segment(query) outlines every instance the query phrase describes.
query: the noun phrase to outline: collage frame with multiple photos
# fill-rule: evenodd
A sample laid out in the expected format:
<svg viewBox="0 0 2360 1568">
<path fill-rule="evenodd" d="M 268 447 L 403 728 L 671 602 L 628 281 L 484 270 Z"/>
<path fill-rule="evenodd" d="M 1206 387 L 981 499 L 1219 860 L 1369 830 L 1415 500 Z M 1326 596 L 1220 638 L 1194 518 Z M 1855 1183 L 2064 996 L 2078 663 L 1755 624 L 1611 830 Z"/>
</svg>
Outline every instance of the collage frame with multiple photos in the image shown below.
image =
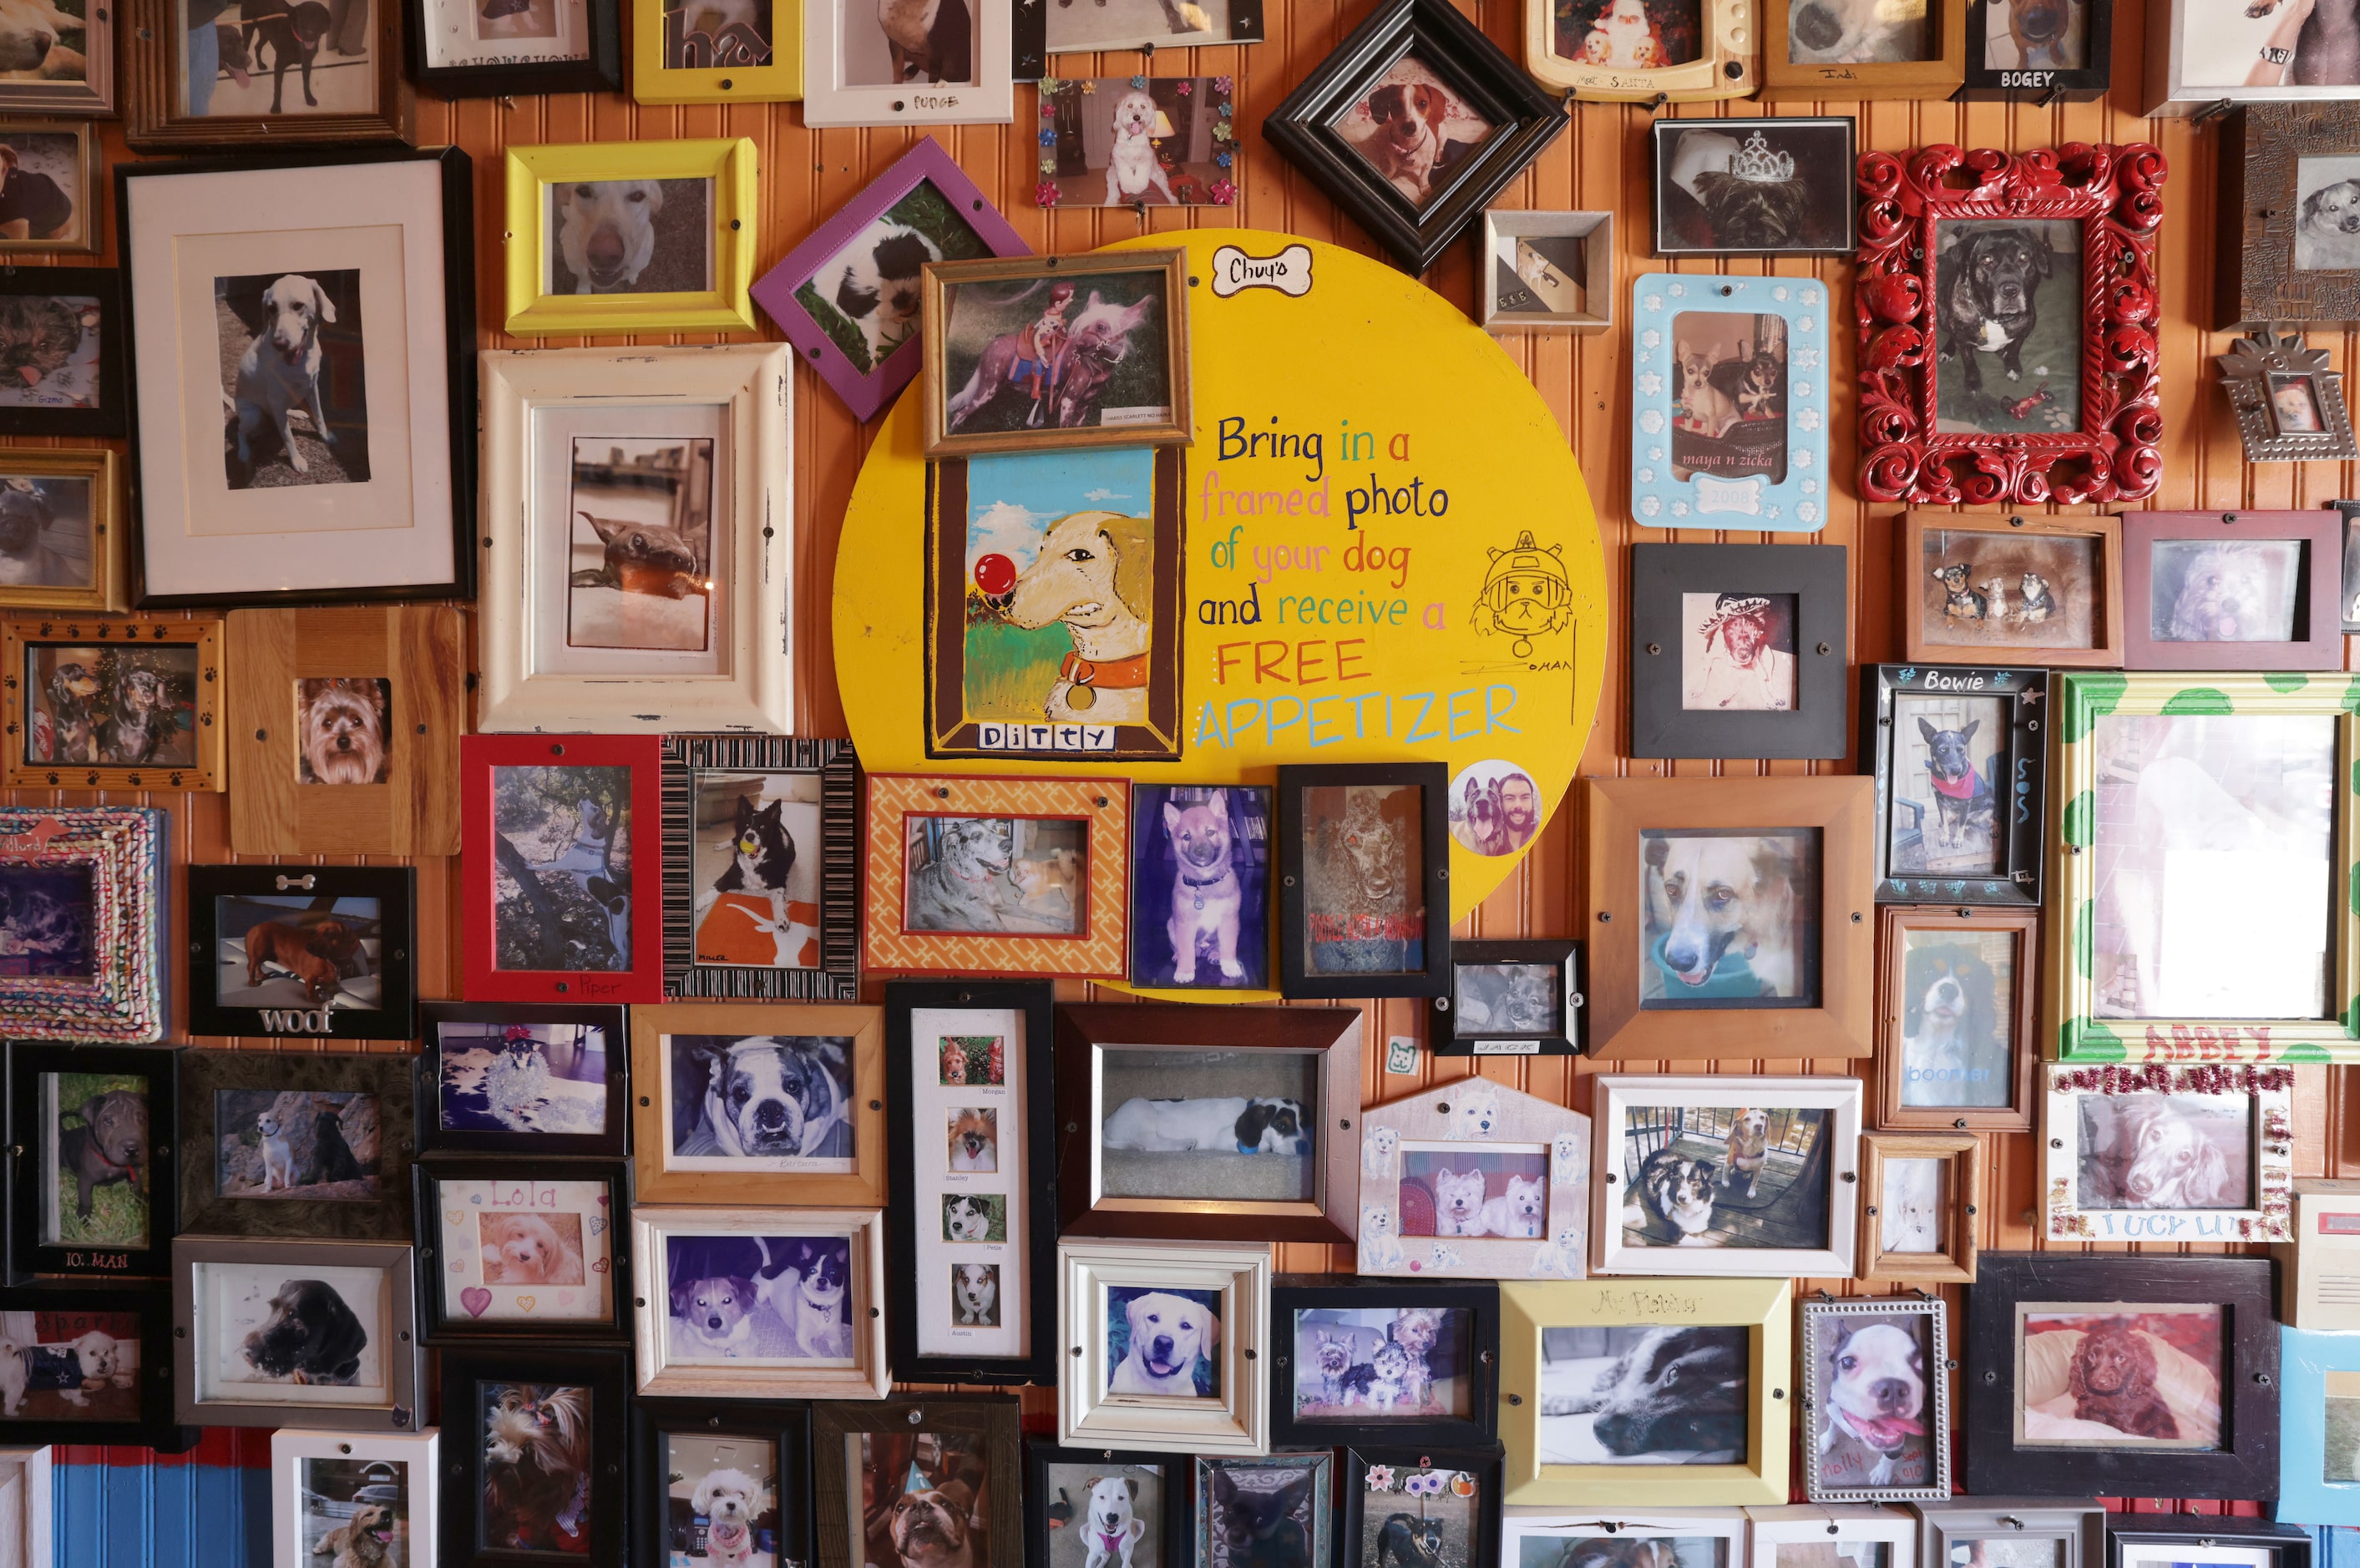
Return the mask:
<svg viewBox="0 0 2360 1568">
<path fill-rule="evenodd" d="M 414 1261 L 408 1241 L 333 1240 L 306 1236 L 240 1237 L 181 1235 L 172 1243 L 171 1334 L 181 1348 L 172 1377 L 175 1417 L 189 1425 L 399 1432 L 423 1429 L 426 1359 L 415 1332 Z M 377 1347 L 385 1377 L 385 1399 L 369 1403 L 331 1400 L 202 1398 L 201 1363 L 214 1347 L 218 1326 L 195 1290 L 199 1269 L 240 1266 L 276 1266 L 286 1270 L 354 1269 L 379 1271 L 387 1283 L 390 1337 Z M 310 1386 L 300 1376 L 288 1382 L 254 1385 L 297 1388 Z M 334 1288 L 295 1276 L 288 1283 Z M 316 1333 L 304 1348 L 323 1342 Z"/>
<path fill-rule="evenodd" d="M 1874 901 L 1880 904 L 1932 904 L 2039 909 L 2047 824 L 2046 792 L 2049 745 L 2043 729 L 2048 676 L 2044 669 L 1965 665 L 1873 664 L 1861 666 L 1860 754 L 1875 779 Z M 2005 741 L 1997 753 L 2001 777 L 1983 780 L 1992 796 L 1998 865 L 1994 874 L 1960 876 L 1897 874 L 1894 866 L 1895 815 L 1900 808 L 1898 748 L 1904 742 L 1900 722 L 1903 697 L 1937 696 L 1992 699 L 2003 704 Z"/>
<path fill-rule="evenodd" d="M 1587 1051 L 1588 1035 L 1584 994 L 1584 943 L 1562 939 L 1519 939 L 1453 942 L 1450 963 L 1452 980 L 1450 993 L 1429 999 L 1427 1015 L 1428 1048 L 1435 1056 L 1540 1055 L 1579 1055 Z M 1515 967 L 1546 966 L 1555 972 L 1554 996 L 1560 1008 L 1557 1031 L 1463 1026 L 1463 1018 L 1454 1012 L 1461 969 L 1493 965 Z"/>
<path fill-rule="evenodd" d="M 1800 1409 L 1806 1426 L 1803 1442 L 1806 1496 L 1816 1503 L 1888 1502 L 1948 1499 L 1952 1494 L 1948 1303 L 1921 1295 L 1914 1298 L 1891 1297 L 1801 1301 L 1797 1304 L 1797 1348 L 1801 1368 Z M 1819 1324 L 1840 1333 L 1850 1319 L 1862 1317 L 1916 1319 L 1924 1330 L 1917 1372 L 1922 1383 L 1917 1416 L 1924 1431 L 1927 1477 L 1920 1484 L 1841 1485 L 1829 1471 L 1830 1429 L 1821 1427 L 1823 1412 L 1837 1403 L 1833 1384 L 1840 1379 L 1834 1347 L 1820 1349 Z"/>
<path fill-rule="evenodd" d="M 1426 998 L 1448 995 L 1451 985 L 1449 864 L 1455 841 L 1449 830 L 1448 767 L 1437 761 L 1386 764 L 1283 764 L 1277 770 L 1275 822 L 1279 878 L 1278 964 L 1282 993 L 1287 999 L 1349 999 L 1367 996 Z M 1422 965 L 1414 971 L 1314 974 L 1306 961 L 1312 918 L 1306 835 L 1318 825 L 1306 816 L 1306 795 L 1313 789 L 1362 787 L 1419 789 L 1420 863 L 1414 877 L 1402 877 L 1417 901 L 1421 919 Z"/>
<path fill-rule="evenodd" d="M 552 1159 L 526 1166 L 504 1157 L 442 1155 L 417 1160 L 412 1165 L 418 1336 L 430 1348 L 486 1343 L 623 1345 L 631 1343 L 632 1285 L 631 1229 L 627 1223 L 632 1197 L 628 1164 L 618 1160 Z M 459 1258 L 443 1254 L 442 1187 L 452 1181 L 505 1182 L 533 1192 L 556 1181 L 598 1183 L 606 1190 L 596 1203 L 604 1214 L 606 1251 L 591 1268 L 606 1283 L 610 1304 L 605 1318 L 473 1317 L 464 1311 L 464 1295 L 458 1310 L 450 1310 L 448 1278 L 461 1269 Z"/>
<path fill-rule="evenodd" d="M 411 1189 L 404 1172 L 413 1160 L 415 1132 L 412 1062 L 408 1052 L 328 1053 L 191 1049 L 179 1054 L 178 1179 L 181 1231 L 217 1236 L 408 1242 L 411 1230 Z M 375 1098 L 379 1126 L 376 1200 L 225 1198 L 219 1193 L 224 1129 L 219 1126 L 219 1095 L 236 1091 L 340 1094 Z"/>
<path fill-rule="evenodd" d="M 721 1401 L 634 1398 L 629 1401 L 629 1491 L 630 1548 L 623 1561 L 651 1563 L 668 1561 L 672 1537 L 667 1440 L 676 1436 L 704 1440 L 734 1438 L 770 1445 L 778 1465 L 770 1487 L 779 1518 L 776 1560 L 814 1563 L 816 1496 L 807 1480 L 814 1473 L 812 1406 L 809 1402 L 732 1399 Z"/>
<path fill-rule="evenodd" d="M 1196 1454 L 1259 1455 L 1271 1452 L 1273 1383 L 1262 1365 L 1273 1350 L 1273 1247 L 1237 1243 L 1142 1243 L 1065 1239 L 1057 1247 L 1057 1313 L 1062 1346 L 1056 1403 L 1057 1441 L 1067 1446 L 1147 1449 L 1176 1448 Z M 1199 1355 L 1216 1368 L 1215 1391 L 1208 1397 L 1116 1393 L 1110 1385 L 1118 1367 L 1110 1350 L 1108 1291 L 1123 1287 L 1217 1293 L 1223 1303 L 1216 1355 Z"/>
<path fill-rule="evenodd" d="M 1273 1445 L 1281 1448 L 1328 1446 L 1480 1450 L 1496 1443 L 1502 1401 L 1500 1379 L 1501 1312 L 1499 1286 L 1490 1279 L 1436 1278 L 1410 1280 L 1317 1274 L 1281 1274 L 1273 1278 L 1271 1303 L 1273 1350 L 1270 1373 Z M 1464 1347 L 1467 1415 L 1415 1420 L 1366 1412 L 1378 1408 L 1365 1403 L 1361 1419 L 1310 1420 L 1297 1416 L 1297 1313 L 1324 1308 L 1358 1311 L 1426 1310 L 1462 1315 L 1467 1328 Z"/>
<path fill-rule="evenodd" d="M 963 1393 L 937 1397 L 919 1394 L 892 1395 L 869 1402 L 825 1401 L 811 1406 L 815 1482 L 818 1564 L 823 1568 L 858 1568 L 863 1561 L 862 1539 L 849 1510 L 854 1497 L 847 1440 L 868 1433 L 944 1432 L 979 1439 L 986 1450 L 986 1479 L 990 1503 L 986 1548 L 978 1557 L 1011 1567 L 1024 1559 L 1023 1442 L 1016 1397 Z"/>
<path fill-rule="evenodd" d="M 1988 647 L 1994 667 L 2012 662 L 2002 656 L 2019 655 L 2022 664 L 2044 669 L 2122 667 L 2125 657 L 2125 601 L 2122 586 L 2122 521 L 2113 515 L 1989 514 L 1938 512 L 1912 509 L 1903 513 L 1896 543 L 1903 658 L 1914 663 L 1977 665 L 1974 654 Z M 2087 648 L 2039 644 L 2022 648 L 1932 640 L 1928 631 L 1940 618 L 1928 616 L 1923 583 L 1930 576 L 1924 565 L 1928 533 L 1975 535 L 2038 540 L 2086 541 L 2093 555 L 2095 580 L 2084 585 L 2088 596 L 2092 642 Z"/>
<path fill-rule="evenodd" d="M 2214 1066 L 2200 1070 L 2151 1062 L 2141 1067 L 2043 1067 L 2045 1235 L 2058 1243 L 2232 1239 L 2247 1243 L 2289 1242 L 2295 1238 L 2289 1199 L 2294 1180 L 2293 1099 L 2308 1069 L 2274 1064 Z M 2138 1175 L 2137 1167 L 2153 1163 L 2143 1143 L 2127 1172 L 2120 1156 L 2086 1146 L 2081 1109 L 2092 1097 L 2104 1102 L 2118 1094 L 2169 1101 L 2177 1096 L 2245 1102 L 2245 1149 L 2236 1172 L 2246 1181 L 2247 1203 L 2205 1203 L 2195 1198 L 2190 1184 L 2207 1171 L 2201 1160 L 2182 1171 L 2169 1165 L 2157 1193 L 2179 1192 L 2183 1204 L 2150 1203 L 2129 1193 L 2118 1207 L 2083 1203 L 2080 1191 L 2085 1164 L 2110 1165 L 2105 1180 Z M 2170 1122 L 2154 1127 L 2158 1138 L 2203 1138 L 2191 1119 L 2173 1111 Z M 2221 1173 L 2224 1181 L 2232 1167 L 2224 1159 Z M 2169 1153 L 2169 1142 L 2154 1158 Z"/>
<path fill-rule="evenodd" d="M 116 789 L 167 789 L 219 793 L 228 788 L 224 762 L 224 622 L 220 618 L 171 619 L 132 617 L 118 621 L 32 623 L 14 620 L 0 626 L 0 734 L 12 738 L 9 749 L 0 759 L 0 782 L 10 788 Z M 190 713 L 191 760 L 185 765 L 36 761 L 27 757 L 35 729 L 36 702 L 42 697 L 27 676 L 27 660 L 43 648 L 186 649 L 193 661 Z M 101 703 L 115 703 L 115 694 L 94 691 L 84 699 L 93 743 L 99 738 Z M 177 703 L 169 713 L 177 727 L 180 716 Z"/>
<path fill-rule="evenodd" d="M 5 1280 L 10 1287 L 64 1280 L 164 1281 L 171 1278 L 170 1242 L 179 1222 L 179 1160 L 169 1151 L 178 1117 L 180 1051 L 149 1046 L 65 1046 L 18 1040 L 5 1043 L 5 1081 L 0 1087 L 6 1116 L 0 1125 L 0 1226 L 5 1227 Z M 148 1211 L 146 1246 L 48 1243 L 42 1240 L 42 1199 L 53 1190 L 62 1168 L 63 1149 L 45 1142 L 43 1133 L 63 1131 L 43 1126 L 42 1079 L 69 1073 L 142 1078 L 146 1162 L 118 1180 L 142 1194 Z M 102 1149 L 90 1150 L 104 1171 L 122 1168 Z"/>
<path fill-rule="evenodd" d="M 628 1153 L 629 1111 L 625 1099 L 628 1057 L 628 1013 L 621 1007 L 591 1005 L 571 1006 L 428 1001 L 421 1005 L 421 1047 L 414 1060 L 418 1149 L 422 1153 L 491 1154 L 620 1159 Z M 441 1125 L 442 1027 L 468 1024 L 592 1027 L 604 1032 L 606 1064 L 603 1081 L 605 1113 L 601 1130 L 594 1133 L 547 1133 L 522 1128 L 447 1129 Z"/>
<path fill-rule="evenodd" d="M 1862 1136 L 1862 1217 L 1858 1277 L 1865 1280 L 1902 1280 L 1918 1288 L 1936 1283 L 1972 1283 L 1976 1277 L 1979 1256 L 1978 1234 L 1983 1177 L 1983 1138 L 1969 1132 L 1868 1132 Z M 1885 1248 L 1883 1238 L 1883 1211 L 1894 1199 L 1888 1164 L 1902 1161 L 1927 1161 L 1943 1165 L 1944 1193 L 1936 1200 L 1936 1219 L 1940 1227 L 1935 1250 L 1924 1253 Z"/>
<path fill-rule="evenodd" d="M 756 143 L 742 137 L 533 146 L 508 150 L 503 179 L 506 240 L 503 329 L 513 335 L 536 336 L 624 332 L 724 332 L 756 331 L 750 299 L 758 212 Z M 613 180 L 708 180 L 710 288 L 677 291 L 564 296 L 547 292 L 550 258 L 560 236 L 552 233 L 545 194 L 550 185 Z M 504 445 L 487 430 L 486 443 L 496 454 Z M 497 597 L 487 584 L 482 602 L 493 604 Z"/>
<path fill-rule="evenodd" d="M 1495 1279 L 1580 1278 L 1588 1271 L 1592 1118 L 1566 1105 L 1477 1077 L 1418 1091 L 1365 1108 L 1360 1118 L 1361 1195 L 1354 1264 L 1360 1275 L 1423 1279 L 1462 1268 Z M 1413 1152 L 1475 1156 L 1509 1153 L 1535 1154 L 1546 1170 L 1544 1208 L 1538 1237 L 1453 1237 L 1405 1234 L 1407 1159 Z M 1490 1202 L 1491 1175 L 1485 1172 L 1485 1202 Z"/>
<path fill-rule="evenodd" d="M 1629 717 L 1631 755 L 1635 757 L 1841 758 L 1848 752 L 1844 679 L 1849 663 L 1846 546 L 1696 545 L 1637 542 L 1630 546 L 1631 579 L 1628 615 L 1630 663 Z M 1795 600 L 1790 633 L 1794 690 L 1784 710 L 1700 708 L 1685 704 L 1690 598 L 1731 592 Z"/>
<path fill-rule="evenodd" d="M 279 862 L 187 866 L 185 872 L 190 921 L 188 1005 L 191 1031 L 202 1035 L 266 1037 L 310 1036 L 343 1040 L 409 1040 L 416 1039 L 417 977 L 415 968 L 417 872 L 413 866 L 337 866 Z M 378 1006 L 341 1009 L 318 995 L 316 977 L 294 976 L 311 1006 L 289 1008 L 222 1002 L 219 985 L 222 945 L 227 939 L 219 927 L 219 902 L 245 896 L 282 901 L 307 893 L 318 908 L 349 898 L 376 901 L 382 943 L 377 956 Z"/>
<path fill-rule="evenodd" d="M 57 1284 L 13 1296 L 9 1306 L 16 1311 L 129 1314 L 137 1317 L 140 1377 L 135 1383 L 138 1415 L 133 1421 L 34 1421 L 13 1417 L 0 1420 L 0 1439 L 13 1448 L 88 1444 L 116 1444 L 150 1448 L 168 1455 L 191 1452 L 203 1436 L 198 1424 L 182 1424 L 175 1404 L 176 1356 L 194 1354 L 188 1343 L 174 1336 L 173 1286 L 159 1282 L 152 1285 Z"/>
<path fill-rule="evenodd" d="M 628 1455 L 627 1403 L 631 1399 L 630 1357 L 628 1351 L 584 1348 L 539 1353 L 511 1346 L 444 1349 L 438 1354 L 441 1424 L 444 1465 L 439 1568 L 494 1568 L 515 1562 L 517 1552 L 484 1541 L 483 1501 L 489 1478 L 487 1445 L 475 1413 L 481 1391 L 486 1385 L 554 1386 L 586 1389 L 591 1443 L 605 1443 L 607 1454 Z M 626 1517 L 629 1497 L 622 1457 L 611 1457 L 603 1468 L 610 1486 L 588 1485 L 580 1531 L 589 1563 L 619 1564 L 627 1560 Z"/>
</svg>

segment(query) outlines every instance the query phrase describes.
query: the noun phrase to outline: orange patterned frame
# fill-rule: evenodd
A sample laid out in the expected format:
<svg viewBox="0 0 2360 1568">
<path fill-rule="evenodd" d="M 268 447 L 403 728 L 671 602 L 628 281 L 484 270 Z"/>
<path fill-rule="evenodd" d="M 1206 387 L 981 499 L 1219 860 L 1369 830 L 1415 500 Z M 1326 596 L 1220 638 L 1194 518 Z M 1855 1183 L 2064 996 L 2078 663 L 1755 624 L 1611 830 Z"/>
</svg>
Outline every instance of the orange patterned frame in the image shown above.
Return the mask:
<svg viewBox="0 0 2360 1568">
<path fill-rule="evenodd" d="M 880 974 L 1023 974 L 1047 977 L 1122 979 L 1127 972 L 1130 784 L 1121 779 L 981 778 L 941 775 L 869 775 L 864 833 L 866 875 L 863 969 Z M 904 924 L 908 818 L 929 815 L 1082 819 L 1088 822 L 1078 932 L 1071 935 L 909 931 Z"/>
</svg>

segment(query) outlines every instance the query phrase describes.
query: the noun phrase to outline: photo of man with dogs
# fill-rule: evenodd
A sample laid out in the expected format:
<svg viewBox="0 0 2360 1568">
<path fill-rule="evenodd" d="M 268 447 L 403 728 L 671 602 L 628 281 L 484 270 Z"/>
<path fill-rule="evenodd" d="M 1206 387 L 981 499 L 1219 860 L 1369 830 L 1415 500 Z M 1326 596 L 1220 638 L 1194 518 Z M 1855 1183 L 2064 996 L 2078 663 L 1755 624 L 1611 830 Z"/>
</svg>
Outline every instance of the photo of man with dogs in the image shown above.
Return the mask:
<svg viewBox="0 0 2360 1568">
<path fill-rule="evenodd" d="M 2081 231 L 2076 220 L 1944 219 L 1937 223 L 1934 316 L 1937 342 L 1936 430 L 1947 434 L 2041 434 L 2080 430 L 2083 331 Z"/>
<path fill-rule="evenodd" d="M 371 0 L 181 0 L 180 16 L 188 33 L 180 55 L 180 110 L 189 115 L 202 117 L 257 117 L 264 115 L 368 114 L 379 109 L 376 12 Z"/>
</svg>

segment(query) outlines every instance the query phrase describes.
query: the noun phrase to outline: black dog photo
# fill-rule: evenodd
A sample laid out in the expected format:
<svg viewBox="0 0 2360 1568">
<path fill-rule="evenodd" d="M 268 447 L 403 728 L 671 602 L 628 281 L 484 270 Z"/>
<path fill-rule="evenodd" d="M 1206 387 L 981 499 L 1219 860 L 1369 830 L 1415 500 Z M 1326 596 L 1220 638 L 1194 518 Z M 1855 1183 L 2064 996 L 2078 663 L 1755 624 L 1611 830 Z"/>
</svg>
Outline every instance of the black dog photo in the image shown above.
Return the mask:
<svg viewBox="0 0 2360 1568">
<path fill-rule="evenodd" d="M 387 1381 L 381 1337 L 392 1281 L 383 1270 L 346 1267 L 303 1267 L 300 1273 L 278 1264 L 210 1264 L 200 1267 L 197 1286 L 205 1302 L 211 1367 L 200 1370 L 199 1385 L 265 1383 L 331 1388 L 381 1388 Z"/>
<path fill-rule="evenodd" d="M 1536 1460 L 1543 1465 L 1743 1464 L 1749 1454 L 1750 1332 L 1746 1327 L 1598 1326 L 1543 1328 Z"/>
<path fill-rule="evenodd" d="M 24 678 L 28 720 L 24 739 L 26 762 L 119 767 L 190 766 L 196 760 L 195 713 L 201 661 L 197 648 L 186 644 L 140 647 L 38 644 L 27 647 Z"/>
<path fill-rule="evenodd" d="M 1655 251 L 1657 256 L 1850 254 L 1854 245 L 1853 158 L 1854 127 L 1850 119 L 1666 120 L 1654 122 L 1655 216 Z"/>
<path fill-rule="evenodd" d="M 217 278 L 214 282 L 216 332 L 226 418 L 224 463 L 230 490 L 367 482 L 370 476 L 360 270 L 349 268 Z"/>
<path fill-rule="evenodd" d="M 1937 430 L 1954 434 L 2035 434 L 2076 430 L 2081 426 L 2081 376 L 2083 336 L 2081 224 L 2069 220 L 1944 219 L 1937 224 L 1934 321 L 1938 342 Z"/>
</svg>

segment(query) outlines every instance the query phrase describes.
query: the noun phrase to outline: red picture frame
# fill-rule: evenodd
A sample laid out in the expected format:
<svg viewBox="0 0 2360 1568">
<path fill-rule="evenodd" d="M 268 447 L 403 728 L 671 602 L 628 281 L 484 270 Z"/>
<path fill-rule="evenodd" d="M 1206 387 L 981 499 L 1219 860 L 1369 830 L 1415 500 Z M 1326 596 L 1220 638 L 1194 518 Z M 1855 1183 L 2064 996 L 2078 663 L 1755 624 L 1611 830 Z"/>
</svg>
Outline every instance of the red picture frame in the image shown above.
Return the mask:
<svg viewBox="0 0 2360 1568">
<path fill-rule="evenodd" d="M 661 737 L 573 735 L 469 735 L 461 743 L 463 859 L 464 997 L 468 1001 L 649 1004 L 663 1001 Z M 499 770 L 531 768 L 628 768 L 628 816 L 605 832 L 582 802 L 572 839 L 542 834 L 543 861 L 526 860 L 542 897 L 526 898 L 544 932 L 553 924 L 563 936 L 543 938 L 542 952 L 555 939 L 612 945 L 618 935 L 628 944 L 625 969 L 574 970 L 501 965 L 502 942 L 514 937 L 517 927 L 502 930 L 497 867 L 511 863 L 500 849 L 525 854 L 495 821 Z M 628 844 L 626 909 L 608 912 L 604 929 L 586 922 L 585 910 L 617 896 L 613 848 L 617 839 Z M 580 893 L 574 898 L 549 879 L 571 877 Z"/>
<path fill-rule="evenodd" d="M 1862 201 L 1855 304 L 1860 387 L 1860 490 L 1868 500 L 1944 506 L 1996 506 L 2127 501 L 2151 495 L 2161 474 L 2157 289 L 2153 257 L 2168 164 L 2152 144 L 2074 144 L 2018 153 L 1935 145 L 1905 156 L 1866 152 L 1856 162 L 1856 183 Z M 1965 219 L 2033 224 L 2060 220 L 2079 224 L 2081 286 L 2077 426 L 2049 433 L 1939 430 L 1936 403 L 1940 355 L 1947 333 L 1937 271 L 1943 222 Z M 2026 419 L 2047 390 L 2029 377 L 2006 384 Z"/>
<path fill-rule="evenodd" d="M 2338 670 L 2344 667 L 2344 641 L 2342 626 L 2342 515 L 2324 509 L 2234 512 L 2135 512 L 2122 516 L 2126 670 Z M 2294 635 L 2290 640 L 2205 640 L 2156 636 L 2158 590 L 2173 597 L 2165 617 L 2178 629 L 2185 575 L 2156 571 L 2158 544 L 2262 545 L 2291 542 L 2303 546 L 2300 577 L 2293 594 Z M 2200 615 L 2204 590 L 2199 588 L 2189 615 Z"/>
</svg>

